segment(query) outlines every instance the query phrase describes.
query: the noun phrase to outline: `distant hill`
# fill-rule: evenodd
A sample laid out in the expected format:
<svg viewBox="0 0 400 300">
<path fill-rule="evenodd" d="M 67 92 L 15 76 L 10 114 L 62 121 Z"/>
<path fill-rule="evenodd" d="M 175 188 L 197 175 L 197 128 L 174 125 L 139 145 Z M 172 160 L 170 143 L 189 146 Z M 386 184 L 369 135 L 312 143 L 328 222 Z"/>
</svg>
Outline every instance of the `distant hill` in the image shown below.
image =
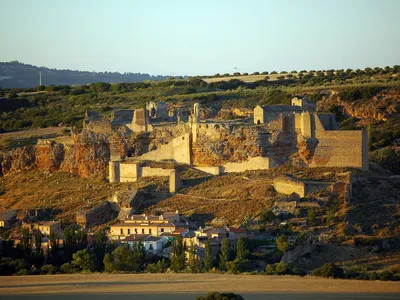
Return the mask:
<svg viewBox="0 0 400 300">
<path fill-rule="evenodd" d="M 160 75 L 154 76 L 144 73 L 126 73 L 122 74 L 118 72 L 94 72 L 86 71 L 50 69 L 45 67 L 39 67 L 15 61 L 10 62 L 0 62 L 0 87 L 5 88 L 27 88 L 39 86 L 39 71 L 42 71 L 42 85 L 63 85 L 86 84 L 102 81 L 101 82 L 115 83 L 122 82 L 126 83 L 131 82 L 139 82 L 147 80 L 157 81 L 158 80 L 165 80 L 168 76 L 162 76 Z"/>
</svg>

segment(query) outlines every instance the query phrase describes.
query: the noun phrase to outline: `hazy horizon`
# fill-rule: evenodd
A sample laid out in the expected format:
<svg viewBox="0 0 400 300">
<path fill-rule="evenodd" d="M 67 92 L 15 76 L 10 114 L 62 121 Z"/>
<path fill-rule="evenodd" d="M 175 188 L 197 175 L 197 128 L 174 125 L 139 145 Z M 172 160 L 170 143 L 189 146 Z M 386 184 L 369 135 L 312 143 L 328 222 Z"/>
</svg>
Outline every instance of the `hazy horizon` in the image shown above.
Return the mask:
<svg viewBox="0 0 400 300">
<path fill-rule="evenodd" d="M 0 61 L 18 61 L 29 64 L 51 68 L 104 72 L 117 72 L 148 73 L 152 75 L 211 75 L 217 73 L 279 71 L 359 68 L 392 66 L 400 63 L 400 23 L 397 14 L 400 9 L 400 1 L 393 0 L 379 1 L 337 1 L 330 3 L 312 0 L 295 1 L 289 0 L 276 3 L 272 1 L 249 1 L 245 3 L 238 1 L 204 1 L 200 4 L 183 1 L 118 1 L 110 2 L 88 1 L 82 2 L 74 0 L 66 2 L 14 0 L 1 2 L 0 6 L 3 16 L 0 20 L 0 32 L 2 43 L 0 50 Z"/>
</svg>

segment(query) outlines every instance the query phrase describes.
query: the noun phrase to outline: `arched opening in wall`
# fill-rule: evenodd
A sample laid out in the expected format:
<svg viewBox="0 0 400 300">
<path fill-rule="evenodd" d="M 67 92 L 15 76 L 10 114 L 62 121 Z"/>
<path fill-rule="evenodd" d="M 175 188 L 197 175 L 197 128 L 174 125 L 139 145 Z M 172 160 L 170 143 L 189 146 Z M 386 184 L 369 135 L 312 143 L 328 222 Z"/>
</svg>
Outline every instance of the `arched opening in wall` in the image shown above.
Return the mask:
<svg viewBox="0 0 400 300">
<path fill-rule="evenodd" d="M 257 125 L 260 125 L 261 123 L 259 119 L 257 121 Z"/>
<path fill-rule="evenodd" d="M 215 124 L 214 128 L 216 129 L 220 129 L 220 126 L 217 124 Z"/>
</svg>

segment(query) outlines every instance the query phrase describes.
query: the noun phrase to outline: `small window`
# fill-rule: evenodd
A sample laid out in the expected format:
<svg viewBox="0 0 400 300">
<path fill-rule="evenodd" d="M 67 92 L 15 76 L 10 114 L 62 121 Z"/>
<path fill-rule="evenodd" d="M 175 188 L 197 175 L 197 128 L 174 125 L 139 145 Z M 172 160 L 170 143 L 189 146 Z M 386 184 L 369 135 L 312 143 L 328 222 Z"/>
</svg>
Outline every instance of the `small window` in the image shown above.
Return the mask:
<svg viewBox="0 0 400 300">
<path fill-rule="evenodd" d="M 185 137 L 182 137 L 182 140 L 185 140 Z"/>
<path fill-rule="evenodd" d="M 164 228 L 161 228 L 161 232 L 163 233 L 164 232 Z"/>
<path fill-rule="evenodd" d="M 123 229 L 121 227 L 120 231 L 120 234 L 123 235 Z"/>
<path fill-rule="evenodd" d="M 137 228 L 134 229 L 136 235 L 138 232 Z"/>
<path fill-rule="evenodd" d="M 130 229 L 127 229 L 128 235 L 130 234 Z"/>
<path fill-rule="evenodd" d="M 149 234 L 152 234 L 152 229 L 149 229 Z"/>
<path fill-rule="evenodd" d="M 260 125 L 261 124 L 260 120 L 257 120 L 257 125 Z"/>
<path fill-rule="evenodd" d="M 149 244 L 149 250 L 153 250 L 153 244 Z"/>
<path fill-rule="evenodd" d="M 142 228 L 142 234 L 146 233 L 145 232 L 144 228 L 143 230 Z"/>
</svg>

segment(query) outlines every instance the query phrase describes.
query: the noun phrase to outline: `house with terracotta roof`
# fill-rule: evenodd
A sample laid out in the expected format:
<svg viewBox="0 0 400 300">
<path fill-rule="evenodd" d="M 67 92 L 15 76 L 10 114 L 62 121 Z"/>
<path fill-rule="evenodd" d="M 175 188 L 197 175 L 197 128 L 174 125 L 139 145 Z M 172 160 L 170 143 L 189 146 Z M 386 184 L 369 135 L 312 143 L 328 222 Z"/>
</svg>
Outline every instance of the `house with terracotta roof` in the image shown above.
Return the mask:
<svg viewBox="0 0 400 300">
<path fill-rule="evenodd" d="M 228 239 L 234 241 L 238 240 L 241 237 L 247 237 L 247 232 L 244 230 L 243 229 L 230 226 L 226 226 L 225 228 L 228 236 Z"/>
<path fill-rule="evenodd" d="M 196 237 L 206 237 L 209 239 L 215 238 L 220 239 L 225 238 L 223 237 L 228 237 L 227 232 L 225 228 L 216 228 L 212 226 L 208 226 L 203 228 L 202 227 L 198 227 L 200 228 L 194 232 Z"/>
<path fill-rule="evenodd" d="M 124 244 L 128 244 L 132 249 L 137 243 L 142 243 L 144 247 L 146 253 L 159 254 L 162 252 L 164 246 L 168 241 L 169 240 L 165 237 L 157 237 L 149 235 L 143 234 L 133 234 L 120 241 Z"/>
</svg>

